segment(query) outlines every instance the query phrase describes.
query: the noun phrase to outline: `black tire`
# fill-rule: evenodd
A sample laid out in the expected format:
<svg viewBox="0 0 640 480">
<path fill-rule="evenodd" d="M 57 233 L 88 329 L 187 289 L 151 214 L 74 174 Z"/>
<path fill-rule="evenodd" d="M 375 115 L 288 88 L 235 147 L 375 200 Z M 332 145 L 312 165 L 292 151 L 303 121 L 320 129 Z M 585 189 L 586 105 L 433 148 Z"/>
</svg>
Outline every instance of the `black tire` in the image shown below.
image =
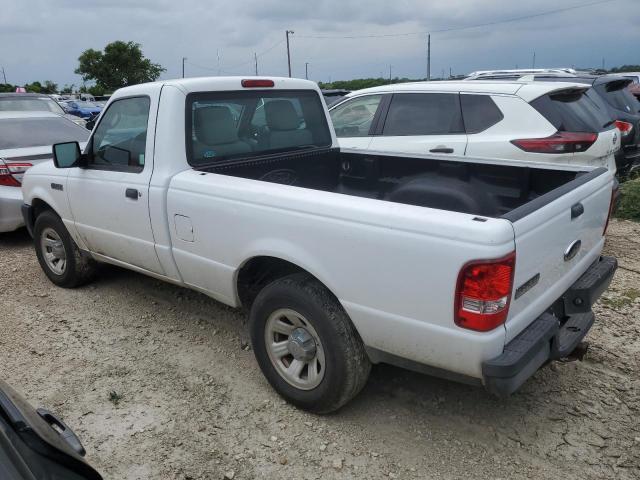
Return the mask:
<svg viewBox="0 0 640 480">
<path fill-rule="evenodd" d="M 81 252 L 69 234 L 60 217 L 50 210 L 47 210 L 40 214 L 36 219 L 34 227 L 34 244 L 38 260 L 43 271 L 52 282 L 58 286 L 66 288 L 75 288 L 87 283 L 92 279 L 95 273 L 95 262 L 88 255 Z M 43 235 L 48 229 L 53 230 L 58 236 L 63 246 L 66 259 L 66 263 L 62 273 L 58 273 L 51 268 L 45 259 L 45 252 L 43 251 L 42 240 Z"/>
<path fill-rule="evenodd" d="M 284 399 L 302 409 L 319 414 L 334 412 L 357 395 L 366 383 L 371 367 L 363 342 L 345 311 L 334 296 L 319 282 L 309 275 L 298 273 L 281 278 L 264 287 L 257 296 L 251 308 L 249 326 L 253 350 L 261 370 L 271 385 Z M 315 330 L 323 348 L 325 365 L 322 381 L 314 388 L 309 390 L 297 388 L 283 378 L 270 359 L 265 338 L 265 330 L 269 317 L 279 309 L 289 309 L 301 313 Z"/>
</svg>

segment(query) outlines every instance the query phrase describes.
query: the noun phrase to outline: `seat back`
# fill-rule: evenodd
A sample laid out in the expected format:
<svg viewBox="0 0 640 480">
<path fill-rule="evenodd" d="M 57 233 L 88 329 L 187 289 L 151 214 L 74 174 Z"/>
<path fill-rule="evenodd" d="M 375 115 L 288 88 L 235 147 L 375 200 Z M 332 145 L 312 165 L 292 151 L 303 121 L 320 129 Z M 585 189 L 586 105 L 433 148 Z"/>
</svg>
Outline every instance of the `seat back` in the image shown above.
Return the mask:
<svg viewBox="0 0 640 480">
<path fill-rule="evenodd" d="M 196 159 L 217 157 L 251 152 L 252 148 L 248 143 L 239 139 L 234 119 L 230 109 L 225 106 L 214 105 L 197 108 L 195 111 L 194 118 L 194 130 L 197 140 L 195 143 L 194 154 Z"/>
<path fill-rule="evenodd" d="M 313 138 L 310 131 L 306 128 L 300 129 L 300 120 L 292 102 L 288 100 L 274 100 L 265 104 L 265 108 L 266 122 L 270 132 L 269 136 L 270 148 L 275 149 L 301 145 L 313 144 Z"/>
</svg>

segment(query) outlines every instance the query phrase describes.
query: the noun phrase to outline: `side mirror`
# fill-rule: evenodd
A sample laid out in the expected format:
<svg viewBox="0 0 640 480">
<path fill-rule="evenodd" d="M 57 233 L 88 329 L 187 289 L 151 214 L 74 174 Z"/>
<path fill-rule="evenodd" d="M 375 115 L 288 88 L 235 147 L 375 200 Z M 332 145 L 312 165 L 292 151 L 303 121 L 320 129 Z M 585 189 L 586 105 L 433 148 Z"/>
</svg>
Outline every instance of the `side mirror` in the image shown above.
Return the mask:
<svg viewBox="0 0 640 480">
<path fill-rule="evenodd" d="M 92 131 L 95 126 L 95 119 L 91 119 L 87 121 L 85 125 L 85 128 L 91 131 Z"/>
<path fill-rule="evenodd" d="M 77 166 L 82 155 L 80 149 L 78 142 L 68 142 L 64 143 L 53 144 L 53 160 L 56 168 L 71 168 Z"/>
</svg>

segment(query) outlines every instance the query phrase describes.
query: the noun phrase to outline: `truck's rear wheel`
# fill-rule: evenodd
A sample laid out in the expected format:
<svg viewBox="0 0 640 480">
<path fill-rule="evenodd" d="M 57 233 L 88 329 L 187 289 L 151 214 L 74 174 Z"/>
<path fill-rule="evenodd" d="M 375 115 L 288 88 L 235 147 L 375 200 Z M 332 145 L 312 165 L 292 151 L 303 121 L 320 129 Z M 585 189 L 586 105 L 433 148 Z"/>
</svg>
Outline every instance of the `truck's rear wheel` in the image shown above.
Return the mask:
<svg viewBox="0 0 640 480">
<path fill-rule="evenodd" d="M 34 230 L 34 238 L 36 254 L 41 267 L 49 279 L 58 286 L 68 288 L 74 288 L 86 283 L 93 277 L 95 270 L 95 262 L 80 251 L 68 232 L 61 219 L 53 212 L 49 210 L 40 214 L 35 221 Z"/>
<path fill-rule="evenodd" d="M 275 390 L 289 402 L 301 408 L 317 413 L 327 413 L 337 410 L 355 396 L 365 384 L 370 370 L 370 364 L 361 339 L 347 315 L 335 297 L 321 284 L 307 274 L 293 274 L 275 281 L 264 288 L 257 296 L 250 313 L 250 330 L 253 349 L 262 372 Z"/>
</svg>

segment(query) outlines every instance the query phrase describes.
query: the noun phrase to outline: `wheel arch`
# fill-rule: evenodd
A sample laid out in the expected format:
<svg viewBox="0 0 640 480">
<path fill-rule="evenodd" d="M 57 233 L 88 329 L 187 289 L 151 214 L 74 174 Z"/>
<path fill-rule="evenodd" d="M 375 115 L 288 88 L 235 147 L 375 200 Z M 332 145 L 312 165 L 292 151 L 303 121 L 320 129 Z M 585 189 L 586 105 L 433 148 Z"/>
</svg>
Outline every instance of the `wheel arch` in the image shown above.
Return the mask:
<svg viewBox="0 0 640 480">
<path fill-rule="evenodd" d="M 282 277 L 296 273 L 304 273 L 313 278 L 321 284 L 338 300 L 338 297 L 328 284 L 317 274 L 310 269 L 302 266 L 295 262 L 273 255 L 256 255 L 243 262 L 236 272 L 235 280 L 236 294 L 239 305 L 246 308 L 250 308 L 257 295 L 264 286 Z"/>
</svg>

